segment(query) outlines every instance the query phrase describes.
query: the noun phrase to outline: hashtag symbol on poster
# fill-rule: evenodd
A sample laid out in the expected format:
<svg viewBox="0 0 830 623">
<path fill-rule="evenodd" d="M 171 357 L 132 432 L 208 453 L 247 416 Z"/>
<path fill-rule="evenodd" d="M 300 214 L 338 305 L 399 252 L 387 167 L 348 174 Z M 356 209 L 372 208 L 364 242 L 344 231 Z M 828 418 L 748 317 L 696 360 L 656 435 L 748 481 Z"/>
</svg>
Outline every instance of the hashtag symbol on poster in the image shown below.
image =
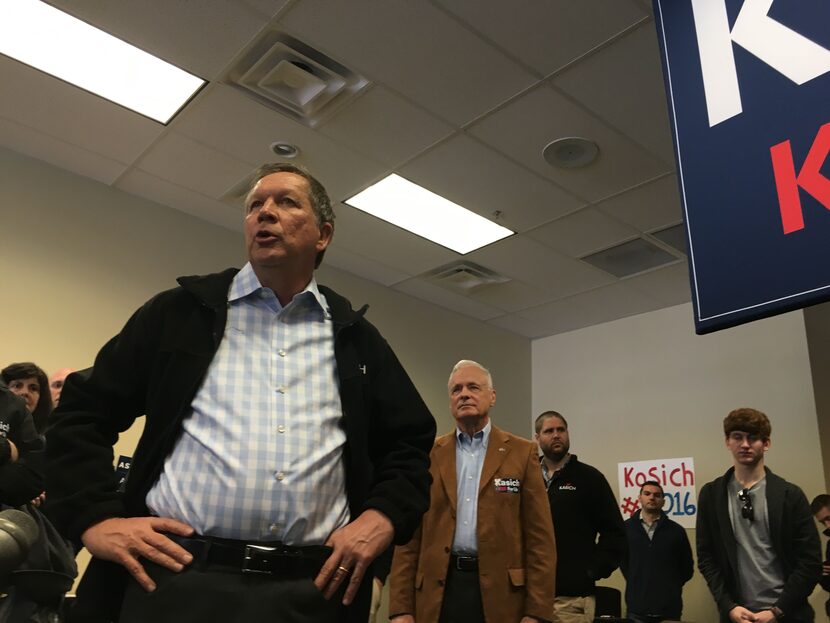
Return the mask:
<svg viewBox="0 0 830 623">
<path fill-rule="evenodd" d="M 634 500 L 633 501 L 630 497 L 626 497 L 621 505 L 622 513 L 625 515 L 631 516 L 638 509 L 639 505 L 638 501 Z"/>
</svg>

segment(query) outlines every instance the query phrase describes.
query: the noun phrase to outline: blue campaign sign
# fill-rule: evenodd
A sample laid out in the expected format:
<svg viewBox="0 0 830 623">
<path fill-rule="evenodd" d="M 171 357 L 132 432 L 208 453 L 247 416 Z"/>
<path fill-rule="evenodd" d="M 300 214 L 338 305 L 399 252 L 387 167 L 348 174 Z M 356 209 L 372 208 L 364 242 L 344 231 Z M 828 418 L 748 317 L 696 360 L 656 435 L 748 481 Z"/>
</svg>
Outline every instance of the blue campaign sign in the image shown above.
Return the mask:
<svg viewBox="0 0 830 623">
<path fill-rule="evenodd" d="M 813 304 L 830 299 L 830 58 L 830 1 L 814 0 L 653 0 L 675 141 L 681 195 L 688 238 L 690 272 L 697 333 L 704 333 Z"/>
</svg>

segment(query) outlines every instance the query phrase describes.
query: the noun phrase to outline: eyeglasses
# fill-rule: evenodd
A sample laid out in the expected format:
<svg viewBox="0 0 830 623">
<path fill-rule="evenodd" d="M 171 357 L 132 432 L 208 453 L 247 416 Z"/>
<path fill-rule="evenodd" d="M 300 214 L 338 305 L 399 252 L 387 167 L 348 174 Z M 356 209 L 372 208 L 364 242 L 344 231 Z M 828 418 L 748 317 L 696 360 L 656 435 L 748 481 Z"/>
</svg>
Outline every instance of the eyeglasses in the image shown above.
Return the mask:
<svg viewBox="0 0 830 623">
<path fill-rule="evenodd" d="M 753 522 L 754 518 L 754 509 L 753 507 L 749 489 L 746 488 L 738 492 L 738 498 L 742 505 L 741 508 L 741 514 L 743 518 Z"/>
</svg>

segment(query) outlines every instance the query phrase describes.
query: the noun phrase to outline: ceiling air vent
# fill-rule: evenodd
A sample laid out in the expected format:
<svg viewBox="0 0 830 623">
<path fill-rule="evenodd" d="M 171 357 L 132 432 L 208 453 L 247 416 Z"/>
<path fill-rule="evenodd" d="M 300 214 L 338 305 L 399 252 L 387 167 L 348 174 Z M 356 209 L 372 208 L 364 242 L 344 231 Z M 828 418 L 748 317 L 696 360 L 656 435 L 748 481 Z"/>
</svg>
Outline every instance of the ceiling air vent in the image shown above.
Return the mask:
<svg viewBox="0 0 830 623">
<path fill-rule="evenodd" d="M 582 260 L 619 278 L 625 277 L 678 261 L 678 257 L 671 254 L 652 243 L 642 238 L 636 238 L 627 242 L 581 258 Z"/>
<path fill-rule="evenodd" d="M 468 293 L 482 286 L 509 282 L 510 279 L 472 262 L 458 262 L 426 273 L 427 280 L 447 288 L 465 293 Z"/>
<path fill-rule="evenodd" d="M 650 235 L 654 237 L 685 255 L 688 255 L 686 236 L 686 232 L 683 223 L 657 231 L 651 232 Z"/>
<path fill-rule="evenodd" d="M 367 80 L 327 56 L 285 33 L 277 31 L 267 31 L 248 48 L 224 78 L 223 82 L 236 88 L 264 104 L 311 127 L 316 126 L 370 84 Z"/>
</svg>

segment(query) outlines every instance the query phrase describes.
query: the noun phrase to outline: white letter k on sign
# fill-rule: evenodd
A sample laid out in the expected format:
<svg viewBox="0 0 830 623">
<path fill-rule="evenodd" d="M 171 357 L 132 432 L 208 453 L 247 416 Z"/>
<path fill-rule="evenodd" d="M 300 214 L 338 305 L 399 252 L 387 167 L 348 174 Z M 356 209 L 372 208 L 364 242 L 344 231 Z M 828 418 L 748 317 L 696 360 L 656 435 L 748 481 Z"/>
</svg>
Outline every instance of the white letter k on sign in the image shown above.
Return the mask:
<svg viewBox="0 0 830 623">
<path fill-rule="evenodd" d="M 830 71 L 830 51 L 769 17 L 768 13 L 774 0 L 745 0 L 731 32 L 729 26 L 725 0 L 691 0 L 700 55 L 710 128 L 742 112 L 741 98 L 732 45 L 733 41 L 774 69 L 799 85 Z"/>
</svg>

